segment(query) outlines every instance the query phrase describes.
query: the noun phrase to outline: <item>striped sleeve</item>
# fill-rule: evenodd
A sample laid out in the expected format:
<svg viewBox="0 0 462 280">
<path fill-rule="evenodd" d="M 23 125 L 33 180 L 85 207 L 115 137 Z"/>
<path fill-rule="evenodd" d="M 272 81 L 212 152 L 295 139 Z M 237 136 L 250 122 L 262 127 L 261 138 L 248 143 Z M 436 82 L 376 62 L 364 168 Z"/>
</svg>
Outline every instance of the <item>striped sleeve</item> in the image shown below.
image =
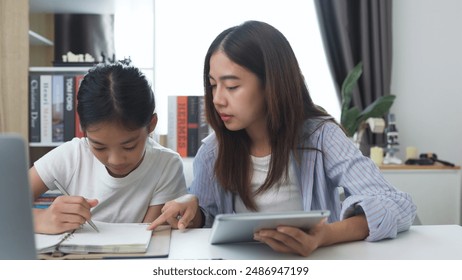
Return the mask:
<svg viewBox="0 0 462 280">
<path fill-rule="evenodd" d="M 398 190 L 388 182 L 385 179 L 378 168 L 370 158 L 364 156 L 345 135 L 337 125 L 328 123 L 324 126 L 322 138 L 325 170 L 329 179 L 337 186 L 343 187 L 346 197 L 342 204 L 340 218 L 344 219 L 354 214 L 356 209 L 362 209 L 366 216 L 369 228 L 369 235 L 366 240 L 371 241 L 380 240 L 386 238 L 395 238 L 398 232 L 409 229 L 416 215 L 416 208 L 409 194 L 403 192 Z"/>
</svg>

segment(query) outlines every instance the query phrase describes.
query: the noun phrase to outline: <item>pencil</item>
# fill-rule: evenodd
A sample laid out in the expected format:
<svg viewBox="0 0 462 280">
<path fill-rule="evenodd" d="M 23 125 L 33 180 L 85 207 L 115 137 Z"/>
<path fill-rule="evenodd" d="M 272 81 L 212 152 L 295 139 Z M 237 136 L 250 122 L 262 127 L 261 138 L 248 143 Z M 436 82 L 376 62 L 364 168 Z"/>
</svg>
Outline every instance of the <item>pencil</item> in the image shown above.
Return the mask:
<svg viewBox="0 0 462 280">
<path fill-rule="evenodd" d="M 55 185 L 63 195 L 70 196 L 70 195 L 67 191 L 67 190 L 63 188 L 61 184 L 56 180 L 54 180 L 54 183 Z M 99 231 L 95 224 L 90 220 L 87 221 L 90 226 L 96 231 L 99 232 Z"/>
</svg>

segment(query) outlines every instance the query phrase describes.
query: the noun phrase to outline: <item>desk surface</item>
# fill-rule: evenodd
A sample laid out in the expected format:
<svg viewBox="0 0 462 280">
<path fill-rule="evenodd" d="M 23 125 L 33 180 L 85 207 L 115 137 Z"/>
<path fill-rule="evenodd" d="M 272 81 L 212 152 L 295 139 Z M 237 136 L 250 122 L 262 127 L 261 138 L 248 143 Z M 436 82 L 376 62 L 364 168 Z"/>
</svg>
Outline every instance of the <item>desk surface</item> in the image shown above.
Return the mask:
<svg viewBox="0 0 462 280">
<path fill-rule="evenodd" d="M 446 260 L 453 259 L 462 260 L 462 227 L 457 225 L 440 225 L 436 226 L 412 226 L 410 230 L 399 234 L 396 239 L 391 239 L 374 242 L 359 241 L 341 244 L 320 248 L 306 259 L 323 260 L 338 260 L 342 259 L 361 260 L 367 259 L 378 260 L 393 260 L 420 259 L 435 260 L 442 259 Z M 282 254 L 275 252 L 266 245 L 258 243 L 210 245 L 208 241 L 210 229 L 191 229 L 184 232 L 172 230 L 169 259 L 181 259 L 185 260 L 202 259 L 236 259 L 240 260 L 249 259 L 305 259 L 296 255 Z"/>
</svg>

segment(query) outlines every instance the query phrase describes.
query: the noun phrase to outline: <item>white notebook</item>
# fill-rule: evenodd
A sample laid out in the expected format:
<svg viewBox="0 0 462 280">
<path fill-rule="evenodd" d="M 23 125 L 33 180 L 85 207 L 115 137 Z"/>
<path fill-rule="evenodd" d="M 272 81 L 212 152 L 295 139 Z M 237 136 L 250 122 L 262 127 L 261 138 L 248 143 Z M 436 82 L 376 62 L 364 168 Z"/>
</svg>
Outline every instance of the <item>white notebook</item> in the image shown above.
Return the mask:
<svg viewBox="0 0 462 280">
<path fill-rule="evenodd" d="M 146 252 L 153 232 L 146 229 L 149 224 L 131 223 L 109 223 L 94 221 L 100 232 L 96 232 L 93 228 L 86 223 L 83 227 L 73 232 L 55 235 L 35 234 L 36 248 L 38 254 L 59 252 L 66 254 L 108 253 L 141 253 Z"/>
</svg>

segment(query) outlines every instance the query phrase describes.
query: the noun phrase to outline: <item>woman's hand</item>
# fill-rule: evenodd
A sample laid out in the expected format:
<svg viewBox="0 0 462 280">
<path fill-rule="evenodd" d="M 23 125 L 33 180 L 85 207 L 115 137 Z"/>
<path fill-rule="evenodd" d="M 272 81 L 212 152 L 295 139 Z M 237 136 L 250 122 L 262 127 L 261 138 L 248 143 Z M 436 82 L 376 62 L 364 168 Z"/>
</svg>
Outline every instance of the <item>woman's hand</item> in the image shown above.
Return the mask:
<svg viewBox="0 0 462 280">
<path fill-rule="evenodd" d="M 165 204 L 161 210 L 161 215 L 148 226 L 148 230 L 153 230 L 158 226 L 166 223 L 170 224 L 173 228 L 177 228 L 183 230 L 188 227 L 198 227 L 202 224 L 202 219 L 199 208 L 198 200 L 196 196 L 191 194 L 186 194 L 174 200 L 170 201 Z"/>
<path fill-rule="evenodd" d="M 56 234 L 73 230 L 78 228 L 87 221 L 91 219 L 91 209 L 99 203 L 96 199 L 86 199 L 80 196 L 58 196 L 47 209 L 34 209 L 34 219 L 35 233 Z"/>
<path fill-rule="evenodd" d="M 295 253 L 306 257 L 316 250 L 317 248 L 334 244 L 365 239 L 369 234 L 369 230 L 367 220 L 364 214 L 360 214 L 334 223 L 327 224 L 325 219 L 307 232 L 293 227 L 281 226 L 276 229 L 270 230 L 261 230 L 254 234 L 254 239 L 265 243 L 276 251 L 286 253 Z"/>
<path fill-rule="evenodd" d="M 254 239 L 261 242 L 265 243 L 275 251 L 285 253 L 294 253 L 305 257 L 309 255 L 319 247 L 321 246 L 326 230 L 327 225 L 325 223 L 325 219 L 306 232 L 298 228 L 286 226 L 281 226 L 276 229 L 262 229 L 254 234 Z"/>
</svg>

